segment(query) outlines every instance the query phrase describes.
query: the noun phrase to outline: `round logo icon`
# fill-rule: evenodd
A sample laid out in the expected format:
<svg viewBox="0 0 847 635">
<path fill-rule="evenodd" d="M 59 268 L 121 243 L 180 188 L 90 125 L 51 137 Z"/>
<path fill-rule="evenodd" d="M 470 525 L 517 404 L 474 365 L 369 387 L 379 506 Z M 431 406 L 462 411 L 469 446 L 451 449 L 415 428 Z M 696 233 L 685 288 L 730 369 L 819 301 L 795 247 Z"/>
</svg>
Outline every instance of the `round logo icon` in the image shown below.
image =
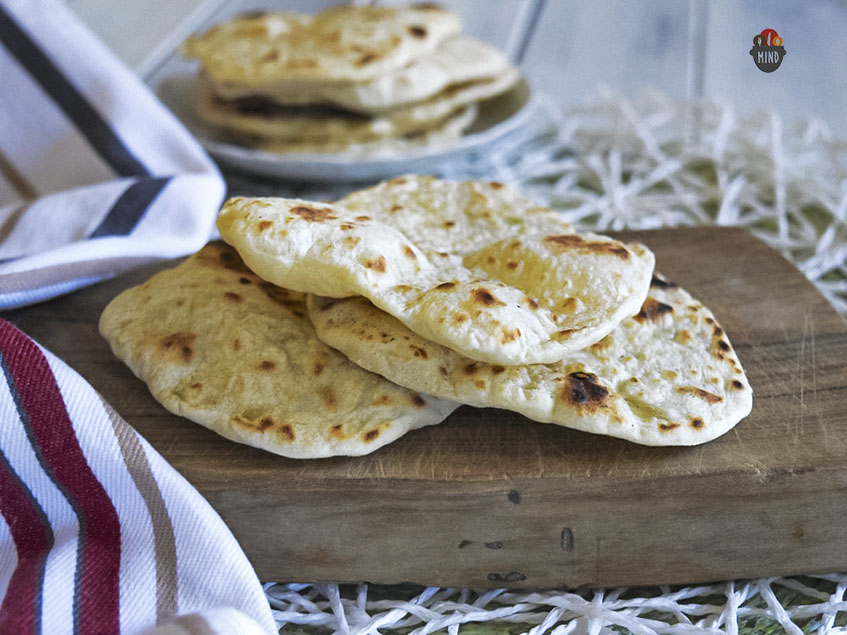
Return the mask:
<svg viewBox="0 0 847 635">
<path fill-rule="evenodd" d="M 767 28 L 753 38 L 753 46 L 749 52 L 753 59 L 756 65 L 761 71 L 769 73 L 778 69 L 786 53 L 782 39 L 774 29 Z"/>
</svg>

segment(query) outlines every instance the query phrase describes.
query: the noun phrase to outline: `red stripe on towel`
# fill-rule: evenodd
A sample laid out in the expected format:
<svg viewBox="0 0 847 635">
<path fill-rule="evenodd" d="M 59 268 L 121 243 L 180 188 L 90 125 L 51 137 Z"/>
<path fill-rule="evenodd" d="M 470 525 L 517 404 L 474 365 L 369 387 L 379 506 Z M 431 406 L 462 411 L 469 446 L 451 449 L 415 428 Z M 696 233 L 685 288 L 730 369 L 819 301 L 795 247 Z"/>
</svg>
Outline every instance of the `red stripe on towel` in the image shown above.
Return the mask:
<svg viewBox="0 0 847 635">
<path fill-rule="evenodd" d="M 120 523 L 116 512 L 104 488 L 92 472 L 81 448 L 58 386 L 46 359 L 35 343 L 14 327 L 0 319 L 0 349 L 20 399 L 18 406 L 32 444 L 45 470 L 66 497 L 79 519 L 81 543 L 74 593 L 74 630 L 81 633 L 119 632 Z"/>
<path fill-rule="evenodd" d="M 48 553 L 53 544 L 53 534 L 46 516 L 26 486 L 0 451 L 0 511 L 5 519 L 16 548 L 18 562 L 9 582 L 6 595 L 0 608 L 0 632 L 7 633 L 40 632 L 41 610 L 44 570 Z"/>
</svg>

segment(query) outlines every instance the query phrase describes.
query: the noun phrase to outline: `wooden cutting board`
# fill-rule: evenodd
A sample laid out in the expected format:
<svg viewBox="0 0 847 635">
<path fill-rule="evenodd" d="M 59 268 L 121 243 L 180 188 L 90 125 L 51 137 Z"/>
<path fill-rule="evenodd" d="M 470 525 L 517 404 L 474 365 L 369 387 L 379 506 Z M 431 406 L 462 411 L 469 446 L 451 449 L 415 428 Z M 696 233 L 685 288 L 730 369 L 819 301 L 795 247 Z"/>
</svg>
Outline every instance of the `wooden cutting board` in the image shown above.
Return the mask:
<svg viewBox="0 0 847 635">
<path fill-rule="evenodd" d="M 736 348 L 755 392 L 753 413 L 725 436 L 706 445 L 688 448 L 651 448 L 535 422 L 501 410 L 461 408 L 443 425 L 416 431 L 367 457 L 295 461 L 232 443 L 159 407 L 142 384 L 111 353 L 97 331 L 97 318 L 107 302 L 123 289 L 146 279 L 156 266 L 41 305 L 9 313 L 5 316 L 75 368 L 211 502 L 234 532 L 263 581 L 410 582 L 444 586 L 568 587 L 681 583 L 847 569 L 847 325 L 794 266 L 742 229 L 691 228 L 622 234 L 625 239 L 640 239 L 656 251 L 657 268 L 712 308 Z"/>
</svg>

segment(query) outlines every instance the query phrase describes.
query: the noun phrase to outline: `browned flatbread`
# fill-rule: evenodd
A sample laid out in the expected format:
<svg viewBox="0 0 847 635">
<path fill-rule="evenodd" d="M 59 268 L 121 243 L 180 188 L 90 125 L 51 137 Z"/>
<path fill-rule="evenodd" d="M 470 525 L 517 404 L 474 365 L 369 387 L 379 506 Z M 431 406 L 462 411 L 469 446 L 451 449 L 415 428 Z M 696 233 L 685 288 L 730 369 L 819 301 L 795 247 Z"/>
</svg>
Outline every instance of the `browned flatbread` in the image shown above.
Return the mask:
<svg viewBox="0 0 847 635">
<path fill-rule="evenodd" d="M 338 299 L 309 297 L 309 312 L 319 337 L 359 365 L 409 388 L 479 407 L 496 407 L 515 411 L 535 420 L 616 437 L 647 445 L 690 445 L 703 443 L 724 434 L 752 410 L 752 389 L 728 338 L 710 311 L 683 289 L 659 276 L 654 276 L 649 296 L 638 314 L 623 321 L 604 339 L 553 364 L 508 366 L 478 362 L 413 333 L 399 321 L 361 297 Z"/>
<path fill-rule="evenodd" d="M 100 330 L 115 352 L 149 387 L 153 396 L 169 410 L 211 429 L 224 437 L 294 459 L 368 454 L 413 429 L 442 422 L 459 404 L 433 398 L 398 386 L 349 362 L 345 357 L 319 341 L 306 313 L 304 295 L 267 283 L 246 268 L 234 250 L 222 243 L 210 244 L 176 268 L 160 272 L 141 285 L 123 292 L 106 307 L 100 319 Z"/>
<path fill-rule="evenodd" d="M 643 245 L 624 243 L 594 234 L 578 234 L 553 211 L 532 203 L 499 183 L 449 181 L 410 174 L 352 194 L 333 205 L 296 200 L 267 198 L 234 198 L 227 202 L 217 220 L 222 237 L 235 246 L 250 268 L 266 279 L 288 288 L 333 297 L 361 295 L 399 319 L 414 332 L 476 360 L 507 365 L 554 362 L 603 338 L 623 319 L 636 313 L 646 297 L 654 262 L 653 254 Z"/>
</svg>

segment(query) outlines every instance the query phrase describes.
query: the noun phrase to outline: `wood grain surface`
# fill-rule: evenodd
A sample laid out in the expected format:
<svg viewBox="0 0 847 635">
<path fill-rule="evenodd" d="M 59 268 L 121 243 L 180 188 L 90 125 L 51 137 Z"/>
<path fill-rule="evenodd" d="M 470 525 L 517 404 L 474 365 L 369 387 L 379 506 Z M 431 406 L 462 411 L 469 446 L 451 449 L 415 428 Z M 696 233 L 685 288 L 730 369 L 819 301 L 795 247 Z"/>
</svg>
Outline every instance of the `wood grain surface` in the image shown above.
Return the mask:
<svg viewBox="0 0 847 635">
<path fill-rule="evenodd" d="M 847 569 L 847 324 L 788 261 L 743 230 L 732 228 L 690 228 L 618 235 L 647 243 L 657 254 L 657 268 L 712 308 L 737 350 L 754 390 L 754 411 L 732 431 L 710 444 L 688 448 L 653 448 L 538 423 L 504 411 L 462 407 L 442 425 L 418 430 L 367 457 L 296 461 L 232 443 L 188 421 L 169 414 L 152 399 L 145 386 L 112 355 L 96 329 L 104 305 L 122 289 L 145 280 L 158 265 L 65 297 L 3 315 L 75 368 L 211 502 L 232 529 L 263 581 L 410 582 L 446 586 L 568 587 L 681 583 Z"/>
</svg>

